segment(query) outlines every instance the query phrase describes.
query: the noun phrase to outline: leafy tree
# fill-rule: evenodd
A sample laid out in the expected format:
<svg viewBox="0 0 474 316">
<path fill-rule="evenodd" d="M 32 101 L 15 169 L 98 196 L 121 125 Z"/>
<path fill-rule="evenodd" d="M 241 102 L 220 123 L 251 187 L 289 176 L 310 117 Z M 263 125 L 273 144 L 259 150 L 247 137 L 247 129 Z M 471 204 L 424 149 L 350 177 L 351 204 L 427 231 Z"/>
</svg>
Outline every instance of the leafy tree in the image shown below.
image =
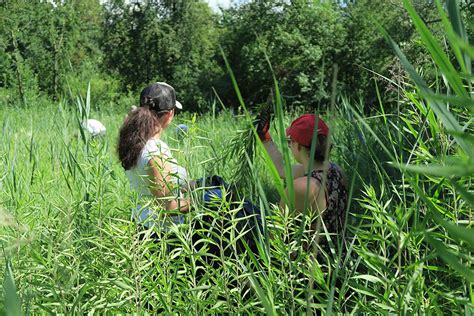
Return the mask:
<svg viewBox="0 0 474 316">
<path fill-rule="evenodd" d="M 67 81 L 67 75 L 73 73 L 80 73 L 84 62 L 92 60 L 100 60 L 100 54 L 97 43 L 97 35 L 100 31 L 101 8 L 98 0 L 72 1 L 34 1 L 28 2 L 17 0 L 12 0 L 0 3 L 0 15 L 4 22 L 0 38 L 3 55 L 1 66 L 3 75 L 1 86 L 8 88 L 16 86 L 18 91 L 34 89 L 35 85 L 40 90 L 56 98 L 68 90 Z"/>
<path fill-rule="evenodd" d="M 157 80 L 167 81 L 175 87 L 179 98 L 186 103 L 188 109 L 197 108 L 203 103 L 206 91 L 210 91 L 210 84 L 216 67 L 212 57 L 216 54 L 217 42 L 213 20 L 213 16 L 207 4 L 202 1 L 185 0 L 187 1 L 164 1 L 160 2 L 150 1 L 127 3 L 123 1 L 114 1 L 106 6 L 105 30 L 102 45 L 103 49 L 106 54 L 106 64 L 108 68 L 123 78 L 124 88 L 133 90 L 137 90 L 144 85 Z"/>
<path fill-rule="evenodd" d="M 0 88 L 7 89 L 14 99 L 25 100 L 40 92 L 56 98 L 73 93 L 84 93 L 88 82 L 92 80 L 92 90 L 100 99 L 109 99 L 120 83 L 122 90 L 136 92 L 144 85 L 157 80 L 167 81 L 175 87 L 179 98 L 189 110 L 201 110 L 208 106 L 207 100 L 212 96 L 214 87 L 226 104 L 237 105 L 235 93 L 225 69 L 219 46 L 221 45 L 237 78 L 241 90 L 249 104 L 265 102 L 273 86 L 269 60 L 287 102 L 291 106 L 319 107 L 323 109 L 329 105 L 333 92 L 332 82 L 338 68 L 336 93 L 343 93 L 350 97 L 363 99 L 367 111 L 371 111 L 378 102 L 373 78 L 377 78 L 384 104 L 389 105 L 394 85 L 382 77 L 389 77 L 403 83 L 406 75 L 381 36 L 376 23 L 384 27 L 425 76 L 433 78 L 437 75 L 431 66 L 431 59 L 415 34 L 400 0 L 343 0 L 321 1 L 293 0 L 253 0 L 227 9 L 220 15 L 213 13 L 204 0 L 133 0 L 111 0 L 103 2 L 99 0 L 64 0 L 44 1 L 0 0 Z M 416 10 L 436 36 L 442 37 L 434 1 L 413 0 Z M 472 15 L 472 2 L 461 0 L 461 13 L 468 18 Z"/>
<path fill-rule="evenodd" d="M 344 84 L 346 93 L 353 98 L 360 98 L 365 101 L 366 112 L 378 107 L 376 90 L 374 80 L 378 81 L 381 91 L 384 95 L 384 104 L 389 106 L 392 93 L 390 89 L 393 85 L 381 78 L 385 77 L 390 78 L 394 81 L 399 83 L 405 80 L 405 73 L 401 66 L 393 55 L 393 51 L 389 48 L 378 27 L 380 25 L 401 45 L 408 55 L 417 61 L 417 66 L 422 67 L 430 63 L 428 56 L 418 44 L 417 35 L 402 3 L 398 0 L 359 0 L 348 3 L 344 10 L 344 27 L 347 31 L 347 36 L 344 46 L 343 58 L 341 58 L 341 73 L 340 78 Z M 415 4 L 421 16 L 428 21 L 432 21 L 431 26 L 436 28 L 436 7 L 433 1 L 414 0 Z"/>
<path fill-rule="evenodd" d="M 24 60 L 29 57 L 26 53 L 29 49 L 25 42 L 24 25 L 28 24 L 28 17 L 30 13 L 31 6 L 38 5 L 34 3 L 29 7 L 25 2 L 19 1 L 7 1 L 0 3 L 0 19 L 2 20 L 0 38 L 0 87 L 5 88 L 11 88 L 13 92 L 13 101 L 25 102 L 27 96 L 32 91 L 36 92 L 37 88 L 37 80 L 30 65 Z"/>
<path fill-rule="evenodd" d="M 218 32 L 215 20 L 207 4 L 203 2 L 199 2 L 191 1 L 182 11 L 182 15 L 172 22 L 173 29 L 177 30 L 177 37 L 180 43 L 179 53 L 176 62 L 172 79 L 176 87 L 180 93 L 180 97 L 191 102 L 188 106 L 195 107 L 206 106 L 205 99 L 209 99 L 212 94 L 212 87 L 222 71 L 216 60 L 216 55 L 220 55 L 218 48 Z"/>
<path fill-rule="evenodd" d="M 272 64 L 275 75 L 280 84 L 288 102 L 294 105 L 303 105 L 309 107 L 319 106 L 323 102 L 330 98 L 331 92 L 332 68 L 337 62 L 344 43 L 345 33 L 341 20 L 342 19 L 340 7 L 332 3 L 294 0 L 292 1 L 273 0 L 269 1 L 255 1 L 227 10 L 224 14 L 222 22 L 225 32 L 222 42 L 243 93 L 250 100 L 257 103 L 265 101 L 272 86 L 272 75 L 267 62 L 266 55 Z"/>
</svg>

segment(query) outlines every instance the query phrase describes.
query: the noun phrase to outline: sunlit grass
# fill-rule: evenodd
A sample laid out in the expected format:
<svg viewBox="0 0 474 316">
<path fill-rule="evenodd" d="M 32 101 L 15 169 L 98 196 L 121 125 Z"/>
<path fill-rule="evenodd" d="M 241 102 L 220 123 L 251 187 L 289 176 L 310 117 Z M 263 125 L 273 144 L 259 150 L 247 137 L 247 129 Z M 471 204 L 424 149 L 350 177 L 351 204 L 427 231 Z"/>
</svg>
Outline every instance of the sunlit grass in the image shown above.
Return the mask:
<svg viewBox="0 0 474 316">
<path fill-rule="evenodd" d="M 446 81 L 434 91 L 415 72 L 396 45 L 387 38 L 416 85 L 402 87 L 397 113 L 388 113 L 380 99 L 380 110 L 371 116 L 363 116 L 354 102 L 338 97 L 333 110 L 329 113 L 333 147 L 332 158 L 346 170 L 351 198 L 344 237 L 338 236 L 338 244 L 332 244 L 322 228 L 320 239 L 328 242 L 329 247 L 318 247 L 316 252 L 301 251 L 301 244 L 310 244 L 315 237 L 301 217 L 275 206 L 283 187 L 258 141 L 252 137 L 251 114 L 236 115 L 231 111 L 201 115 L 180 114 L 162 137 L 174 150 L 174 155 L 194 179 L 216 174 L 244 186 L 238 189 L 265 212 L 264 237 L 256 254 L 239 250 L 236 211 L 242 206 L 223 199 L 216 209 L 205 208 L 198 192 L 191 195 L 195 207 L 184 223 L 167 233 L 141 229 L 129 219 L 136 202 L 115 153 L 116 137 L 126 111 L 98 110 L 98 106 L 91 107 L 87 96 L 73 104 L 63 102 L 16 108 L 2 106 L 0 117 L 2 136 L 0 140 L 0 238 L 3 249 L 4 282 L 3 309 L 18 313 L 20 303 L 24 313 L 157 313 L 200 314 L 208 313 L 275 314 L 327 313 L 470 314 L 474 310 L 473 273 L 472 182 L 472 86 L 466 79 L 472 53 L 459 19 L 455 1 L 447 1 L 450 21 L 440 11 L 450 44 L 461 67 L 461 73 L 444 57 L 406 0 L 405 3 Z M 291 161 L 283 140 L 284 129 L 299 113 L 288 112 L 282 105 L 275 81 L 275 101 L 276 119 L 272 128 L 277 145 L 285 152 L 287 169 Z M 101 120 L 108 129 L 105 138 L 92 139 L 79 131 L 80 121 L 86 116 Z M 180 122 L 189 126 L 188 136 L 177 137 L 174 128 Z M 200 229 L 205 214 L 214 221 L 210 227 Z M 239 180 L 235 172 L 244 167 L 248 178 Z M 210 254 L 208 249 L 215 244 L 220 251 Z M 255 151 L 247 156 L 238 147 Z"/>
</svg>

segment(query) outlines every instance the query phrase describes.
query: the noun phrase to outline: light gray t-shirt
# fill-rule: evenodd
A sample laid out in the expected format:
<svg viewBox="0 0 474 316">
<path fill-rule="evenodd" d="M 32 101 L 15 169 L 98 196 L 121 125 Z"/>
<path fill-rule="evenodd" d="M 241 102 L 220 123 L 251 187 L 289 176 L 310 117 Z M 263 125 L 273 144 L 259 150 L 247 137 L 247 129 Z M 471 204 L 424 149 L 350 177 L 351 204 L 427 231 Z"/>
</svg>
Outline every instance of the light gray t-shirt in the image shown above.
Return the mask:
<svg viewBox="0 0 474 316">
<path fill-rule="evenodd" d="M 131 189 L 139 195 L 145 201 L 154 199 L 150 189 L 152 182 L 148 175 L 149 166 L 148 163 L 153 158 L 157 158 L 171 165 L 171 183 L 168 185 L 175 187 L 172 191 L 177 198 L 180 194 L 180 187 L 186 183 L 187 179 L 187 172 L 183 167 L 179 166 L 173 157 L 167 144 L 159 139 L 150 139 L 144 146 L 135 166 L 131 170 L 126 170 L 126 174 L 129 180 Z M 132 218 L 142 223 L 147 227 L 151 224 L 157 224 L 162 228 L 166 229 L 170 224 L 170 222 L 178 223 L 182 223 L 184 219 L 182 215 L 168 216 L 163 220 L 157 221 L 157 217 L 158 211 L 149 205 L 143 206 L 139 205 L 133 211 Z"/>
</svg>

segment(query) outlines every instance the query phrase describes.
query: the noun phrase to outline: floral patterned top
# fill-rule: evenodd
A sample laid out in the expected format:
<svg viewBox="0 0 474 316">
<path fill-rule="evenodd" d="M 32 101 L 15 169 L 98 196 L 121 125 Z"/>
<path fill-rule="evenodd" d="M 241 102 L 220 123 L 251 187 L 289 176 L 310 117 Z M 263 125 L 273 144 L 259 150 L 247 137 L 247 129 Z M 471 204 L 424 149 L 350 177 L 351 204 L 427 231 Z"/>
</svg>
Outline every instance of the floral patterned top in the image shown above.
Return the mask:
<svg viewBox="0 0 474 316">
<path fill-rule="evenodd" d="M 316 179 L 323 185 L 325 185 L 325 194 L 327 207 L 323 215 L 323 221 L 329 233 L 338 233 L 342 231 L 345 218 L 345 212 L 347 205 L 347 190 L 343 173 L 341 169 L 337 164 L 330 162 L 327 172 L 323 170 L 313 170 L 311 173 L 311 177 Z"/>
</svg>

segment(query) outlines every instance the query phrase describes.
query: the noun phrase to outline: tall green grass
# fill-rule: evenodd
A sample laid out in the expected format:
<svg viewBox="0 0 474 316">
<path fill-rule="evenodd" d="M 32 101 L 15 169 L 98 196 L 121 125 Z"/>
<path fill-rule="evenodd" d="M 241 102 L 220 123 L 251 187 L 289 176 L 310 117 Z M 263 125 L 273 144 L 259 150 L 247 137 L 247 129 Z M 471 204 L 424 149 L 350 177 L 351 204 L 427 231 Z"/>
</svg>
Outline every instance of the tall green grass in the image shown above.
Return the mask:
<svg viewBox="0 0 474 316">
<path fill-rule="evenodd" d="M 187 168 L 192 179 L 218 173 L 230 182 L 237 181 L 235 169 L 246 168 L 247 177 L 242 192 L 265 212 L 265 231 L 258 255 L 236 252 L 239 235 L 235 213 L 242 205 L 221 201 L 217 210 L 202 205 L 199 191 L 191 196 L 196 207 L 186 218 L 186 223 L 166 232 L 143 231 L 130 220 L 131 210 L 138 202 L 128 188 L 128 182 L 115 154 L 117 133 L 125 115 L 90 105 L 90 97 L 34 107 L 30 99 L 27 108 L 1 106 L 0 115 L 2 134 L 0 141 L 0 234 L 4 287 L 0 307 L 6 314 L 71 313 L 150 313 L 204 314 L 209 313 L 256 314 L 348 313 L 361 314 L 471 314 L 474 308 L 472 253 L 474 247 L 472 225 L 473 193 L 472 80 L 471 63 L 472 51 L 455 1 L 447 1 L 445 7 L 439 7 L 449 49 L 448 53 L 437 43 L 406 0 L 405 5 L 442 76 L 443 87 L 425 83 L 395 44 L 386 36 L 415 84 L 400 87 L 399 113 L 386 113 L 380 98 L 380 112 L 369 117 L 360 114 L 357 103 L 338 97 L 330 116 L 333 148 L 332 157 L 347 173 L 351 198 L 344 241 L 335 246 L 321 228 L 319 238 L 329 243 L 329 250 L 316 243 L 307 220 L 275 205 L 285 188 L 251 127 L 252 114 L 237 115 L 224 109 L 217 115 L 178 115 L 174 122 L 188 124 L 190 133 L 184 138 L 176 137 L 172 126 L 163 135 L 179 162 Z M 284 139 L 284 127 L 300 114 L 286 111 L 275 81 L 274 105 L 276 117 L 272 130 L 277 144 L 284 154 L 287 172 L 291 161 Z M 85 117 L 98 118 L 107 126 L 107 136 L 95 139 L 81 133 L 80 123 Z M 201 230 L 197 243 L 192 241 L 196 225 L 209 213 L 214 217 L 213 230 Z M 230 139 L 239 133 L 246 135 L 241 141 L 242 148 L 254 141 L 247 151 L 229 152 Z M 212 258 L 217 264 L 210 266 L 208 248 L 214 242 L 222 252 Z M 301 244 L 315 244 L 316 253 L 301 251 Z M 233 149 L 239 148 L 239 138 L 234 138 Z M 224 217 L 231 218 L 229 226 L 225 224 Z"/>
</svg>

